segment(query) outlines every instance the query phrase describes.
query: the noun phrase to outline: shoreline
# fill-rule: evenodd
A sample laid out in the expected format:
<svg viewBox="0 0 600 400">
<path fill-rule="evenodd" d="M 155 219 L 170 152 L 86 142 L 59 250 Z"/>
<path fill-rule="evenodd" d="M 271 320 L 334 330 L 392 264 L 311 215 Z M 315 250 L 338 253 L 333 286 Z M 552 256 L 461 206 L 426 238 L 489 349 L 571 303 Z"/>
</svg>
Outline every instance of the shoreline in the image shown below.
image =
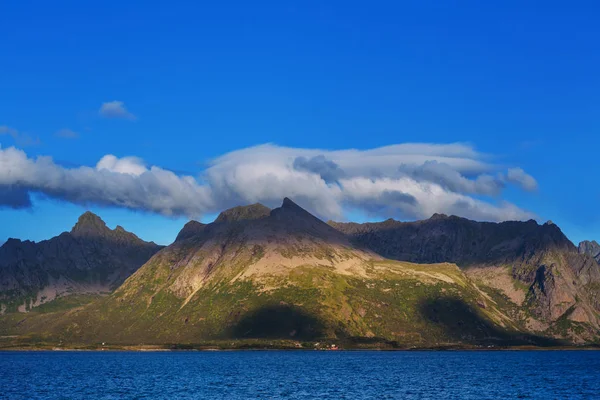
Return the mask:
<svg viewBox="0 0 600 400">
<path fill-rule="evenodd" d="M 0 352 L 116 352 L 213 352 L 268 351 L 319 352 L 355 352 L 366 351 L 389 352 L 455 352 L 459 351 L 466 352 L 488 352 L 509 351 L 513 352 L 524 351 L 600 351 L 600 346 L 577 346 L 551 347 L 529 346 L 496 347 L 492 348 L 482 347 L 426 347 L 404 348 L 379 348 L 375 347 L 369 348 L 352 347 L 346 348 L 339 348 L 334 350 L 325 348 L 318 349 L 314 348 L 270 347 L 261 346 L 251 347 L 242 347 L 238 348 L 232 347 L 205 347 L 173 348 L 150 346 L 146 347 L 134 346 L 114 346 L 97 348 L 83 347 L 67 347 L 45 346 L 36 347 L 26 346 L 12 346 L 10 347 L 0 347 Z"/>
</svg>

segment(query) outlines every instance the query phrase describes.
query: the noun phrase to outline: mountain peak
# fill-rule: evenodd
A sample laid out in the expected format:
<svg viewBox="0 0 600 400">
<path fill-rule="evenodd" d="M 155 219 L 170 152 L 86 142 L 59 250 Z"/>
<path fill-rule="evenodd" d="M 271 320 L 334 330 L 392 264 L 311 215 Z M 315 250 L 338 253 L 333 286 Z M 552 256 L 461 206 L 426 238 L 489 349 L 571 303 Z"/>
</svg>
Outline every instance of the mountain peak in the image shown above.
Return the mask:
<svg viewBox="0 0 600 400">
<path fill-rule="evenodd" d="M 282 207 L 285 208 L 301 208 L 289 198 L 288 197 L 284 197 L 282 204 Z"/>
<path fill-rule="evenodd" d="M 87 211 L 81 215 L 75 225 L 71 230 L 71 234 L 79 236 L 85 235 L 92 236 L 96 236 L 104 233 L 109 230 L 104 221 L 97 215 L 89 211 Z"/>
<path fill-rule="evenodd" d="M 271 220 L 276 221 L 280 224 L 284 225 L 288 231 L 301 232 L 308 232 L 312 235 L 330 240 L 333 239 L 339 242 L 344 242 L 346 239 L 343 234 L 294 202 L 289 198 L 285 196 L 281 207 L 275 209 L 270 213 Z"/>
<path fill-rule="evenodd" d="M 251 220 L 260 219 L 266 217 L 271 213 L 271 209 L 259 203 L 254 204 L 245 206 L 239 206 L 231 208 L 220 213 L 215 222 L 230 222 L 246 220 Z"/>
<path fill-rule="evenodd" d="M 435 213 L 429 218 L 432 220 L 434 220 L 445 219 L 449 217 L 445 214 L 441 213 Z"/>
<path fill-rule="evenodd" d="M 281 209 L 305 213 L 313 217 L 315 217 L 313 215 L 293 201 L 290 198 L 286 197 L 283 200 L 282 204 Z"/>
<path fill-rule="evenodd" d="M 175 241 L 183 240 L 194 236 L 202 231 L 206 225 L 200 222 L 193 220 L 191 220 L 185 224 L 176 237 Z"/>
<path fill-rule="evenodd" d="M 0 247 L 1 248 L 6 248 L 17 247 L 24 243 L 27 244 L 32 243 L 34 242 L 28 241 L 21 241 L 20 239 L 14 238 L 8 238 Z"/>
</svg>

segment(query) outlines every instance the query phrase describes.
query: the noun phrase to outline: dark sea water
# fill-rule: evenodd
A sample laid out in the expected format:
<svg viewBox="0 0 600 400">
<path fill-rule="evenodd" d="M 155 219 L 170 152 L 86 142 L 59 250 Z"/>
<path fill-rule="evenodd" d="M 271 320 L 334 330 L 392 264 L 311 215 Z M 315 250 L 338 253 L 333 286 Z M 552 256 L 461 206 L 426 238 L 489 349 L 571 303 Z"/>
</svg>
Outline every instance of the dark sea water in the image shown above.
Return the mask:
<svg viewBox="0 0 600 400">
<path fill-rule="evenodd" d="M 500 399 L 509 398 L 538 399 L 585 399 L 600 398 L 600 351 L 414 352 L 325 352 L 303 351 L 232 351 L 223 352 L 0 352 L 0 397 L 8 399 L 146 399 L 245 399 L 268 398 L 301 399 Z"/>
</svg>

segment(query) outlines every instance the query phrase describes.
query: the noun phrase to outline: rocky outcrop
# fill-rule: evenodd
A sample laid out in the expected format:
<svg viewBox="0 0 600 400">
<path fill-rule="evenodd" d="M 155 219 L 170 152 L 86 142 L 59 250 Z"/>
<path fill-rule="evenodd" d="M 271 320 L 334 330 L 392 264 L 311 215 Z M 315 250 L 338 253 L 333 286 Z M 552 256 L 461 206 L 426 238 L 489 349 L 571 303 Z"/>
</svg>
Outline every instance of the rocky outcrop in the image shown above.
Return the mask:
<svg viewBox="0 0 600 400">
<path fill-rule="evenodd" d="M 58 236 L 38 243 L 10 238 L 0 249 L 0 301 L 8 311 L 24 311 L 67 294 L 98 293 L 111 291 L 117 287 L 162 247 L 150 242 L 146 242 L 119 226 L 112 230 L 96 215 L 89 211 L 80 216 L 77 222 L 70 232 L 65 232 Z"/>
<path fill-rule="evenodd" d="M 599 244 L 595 241 L 583 241 L 579 243 L 578 249 L 580 254 L 586 254 L 591 256 L 598 262 L 600 262 L 600 244 Z"/>
</svg>

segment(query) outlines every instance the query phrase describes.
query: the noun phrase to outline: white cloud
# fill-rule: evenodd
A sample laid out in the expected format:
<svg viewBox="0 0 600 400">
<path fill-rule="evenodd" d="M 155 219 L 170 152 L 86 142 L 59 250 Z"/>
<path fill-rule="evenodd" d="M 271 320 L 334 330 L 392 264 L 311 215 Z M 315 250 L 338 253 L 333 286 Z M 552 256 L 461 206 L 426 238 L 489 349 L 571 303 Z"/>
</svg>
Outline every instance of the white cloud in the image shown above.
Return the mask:
<svg viewBox="0 0 600 400">
<path fill-rule="evenodd" d="M 148 167 L 140 158 L 108 155 L 101 158 L 95 167 L 64 168 L 46 157 L 30 158 L 23 152 L 14 148 L 0 150 L 0 189 L 11 187 L 13 191 L 5 198 L 23 206 L 27 204 L 21 193 L 34 192 L 80 204 L 91 203 L 124 207 L 169 215 L 184 215 L 197 218 L 206 213 L 213 213 L 234 205 L 262 202 L 272 206 L 278 205 L 283 197 L 288 196 L 323 218 L 343 219 L 345 209 L 352 208 L 382 216 L 405 218 L 425 218 L 437 213 L 453 214 L 475 219 L 494 221 L 530 219 L 532 214 L 499 198 L 505 185 L 514 184 L 527 190 L 534 186 L 535 180 L 518 167 L 506 171 L 485 161 L 488 157 L 466 144 L 403 144 L 368 150 L 336 150 L 300 149 L 267 145 L 252 147 L 228 153 L 211 161 L 208 168 L 197 178 L 179 175 L 156 166 Z"/>
<path fill-rule="evenodd" d="M 116 118 L 134 120 L 136 119 L 136 116 L 129 112 L 122 101 L 118 101 L 114 101 L 106 102 L 101 105 L 99 112 L 100 115 L 106 118 Z"/>
<path fill-rule="evenodd" d="M 264 145 L 243 149 L 226 154 L 213 161 L 204 176 L 211 188 L 213 197 L 218 204 L 241 204 L 259 201 L 274 204 L 285 196 L 292 197 L 308 207 L 311 211 L 324 218 L 343 218 L 345 206 L 362 209 L 368 212 L 406 218 L 426 218 L 436 212 L 463 216 L 481 220 L 496 221 L 531 218 L 533 214 L 496 198 L 507 183 L 499 167 L 486 162 L 487 156 L 476 151 L 470 145 L 458 144 L 402 144 L 367 150 L 342 150 L 332 151 L 313 149 L 301 149 Z M 472 197 L 474 195 L 492 197 L 486 201 Z"/>
<path fill-rule="evenodd" d="M 507 172 L 506 179 L 510 182 L 518 185 L 525 190 L 529 191 L 533 191 L 537 190 L 538 186 L 537 181 L 530 175 L 526 173 L 523 169 L 519 168 L 510 168 Z"/>
<path fill-rule="evenodd" d="M 124 157 L 120 159 L 113 155 L 105 155 L 96 165 L 96 170 L 107 170 L 107 171 L 138 176 L 148 171 L 142 160 L 136 157 Z"/>
<path fill-rule="evenodd" d="M 419 219 L 427 218 L 436 213 L 464 216 L 472 219 L 490 221 L 517 220 L 530 219 L 533 215 L 507 202 L 502 202 L 496 205 L 473 198 L 466 195 L 450 191 L 435 183 L 423 181 L 419 182 L 410 178 L 391 179 L 385 178 L 374 180 L 366 178 L 359 178 L 346 181 L 342 181 L 343 191 L 349 201 L 354 207 L 377 211 L 382 210 L 387 211 L 386 216 L 391 216 L 400 214 Z M 394 201 L 390 194 L 402 195 L 401 200 Z"/>
</svg>

